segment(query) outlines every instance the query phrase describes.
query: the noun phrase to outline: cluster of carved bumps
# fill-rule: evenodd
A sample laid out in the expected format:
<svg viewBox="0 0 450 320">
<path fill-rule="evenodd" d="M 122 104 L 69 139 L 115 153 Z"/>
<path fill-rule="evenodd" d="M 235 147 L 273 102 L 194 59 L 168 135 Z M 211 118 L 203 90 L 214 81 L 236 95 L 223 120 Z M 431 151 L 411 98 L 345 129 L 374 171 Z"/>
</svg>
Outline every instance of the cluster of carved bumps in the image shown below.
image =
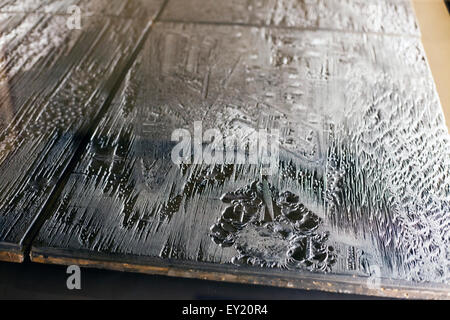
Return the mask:
<svg viewBox="0 0 450 320">
<path fill-rule="evenodd" d="M 327 245 L 328 234 L 319 232 L 319 227 L 322 221 L 318 216 L 309 210 L 300 202 L 298 196 L 288 191 L 280 193 L 266 182 L 253 182 L 252 184 L 223 195 L 221 200 L 229 205 L 223 212 L 217 223 L 212 226 L 211 231 L 212 239 L 218 244 L 225 247 L 233 246 L 239 253 L 232 261 L 237 264 L 245 264 L 271 267 L 294 268 L 307 268 L 313 270 L 329 270 L 336 259 L 333 248 Z"/>
</svg>

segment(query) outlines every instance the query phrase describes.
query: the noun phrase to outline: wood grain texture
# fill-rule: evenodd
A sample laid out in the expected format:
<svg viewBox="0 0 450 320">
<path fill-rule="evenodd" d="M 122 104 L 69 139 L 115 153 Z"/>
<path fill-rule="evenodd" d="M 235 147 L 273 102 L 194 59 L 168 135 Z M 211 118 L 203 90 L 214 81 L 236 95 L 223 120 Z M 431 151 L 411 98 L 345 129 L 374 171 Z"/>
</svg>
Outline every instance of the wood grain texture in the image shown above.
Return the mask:
<svg viewBox="0 0 450 320">
<path fill-rule="evenodd" d="M 205 0 L 171 0 L 161 18 L 162 20 L 186 22 L 240 24 L 307 29 L 324 29 L 339 30 L 349 32 L 373 32 L 399 34 L 418 35 L 419 31 L 409 0 L 283 0 L 231 0 L 227 1 Z"/>
<path fill-rule="evenodd" d="M 158 22 L 154 27 L 142 50 L 68 180 L 48 219 L 33 244 L 32 259 L 39 262 L 83 261 L 87 265 L 131 270 L 140 271 L 140 266 L 148 272 L 165 265 L 188 271 L 175 274 L 186 276 L 193 270 L 231 269 L 226 274 L 246 271 L 247 277 L 235 277 L 238 281 L 273 273 L 273 279 L 254 283 L 283 282 L 291 276 L 305 280 L 313 272 L 326 279 L 306 288 L 322 289 L 326 282 L 344 276 L 356 276 L 365 293 L 384 295 L 383 287 L 393 280 L 402 294 L 418 290 L 425 298 L 428 292 L 420 281 L 429 281 L 444 297 L 449 293 L 447 261 L 449 223 L 445 216 L 449 206 L 448 138 L 439 102 L 419 38 L 350 32 L 314 31 L 210 24 Z M 262 180 L 259 165 L 175 165 L 170 158 L 172 148 L 171 133 L 179 127 L 192 133 L 193 122 L 202 120 L 204 130 L 217 127 L 225 136 L 238 138 L 239 129 L 281 129 L 280 157 L 276 173 Z M 373 290 L 365 286 L 373 268 L 378 268 L 383 285 Z M 271 220 L 263 213 L 268 210 L 276 219 Z M 221 277 L 213 273 L 208 274 L 217 281 Z"/>
<path fill-rule="evenodd" d="M 20 254 L 23 250 L 29 234 L 79 145 L 110 96 L 131 58 L 137 44 L 149 26 L 150 20 L 134 19 L 115 19 L 97 16 L 84 18 L 80 30 L 67 28 L 67 17 L 36 13 L 0 13 L 0 89 L 1 93 L 0 130 L 0 178 L 1 182 L 0 201 L 0 242 L 2 250 L 14 250 Z"/>
<path fill-rule="evenodd" d="M 89 0 L 2 0 L 0 3 L 0 12 L 9 13 L 47 13 L 63 15 L 73 15 L 74 6 L 78 7 L 83 17 L 88 17 L 93 15 L 108 16 L 114 16 L 130 18 L 140 18 L 148 20 L 154 18 L 156 14 L 165 0 L 97 0 L 93 1 Z"/>
</svg>

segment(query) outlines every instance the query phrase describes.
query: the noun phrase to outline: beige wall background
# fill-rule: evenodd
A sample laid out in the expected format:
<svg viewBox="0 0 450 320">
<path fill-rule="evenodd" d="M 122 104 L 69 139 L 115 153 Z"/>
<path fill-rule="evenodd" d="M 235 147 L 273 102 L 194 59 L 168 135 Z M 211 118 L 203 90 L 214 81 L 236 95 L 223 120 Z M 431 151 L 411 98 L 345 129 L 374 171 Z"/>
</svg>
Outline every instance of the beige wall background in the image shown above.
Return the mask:
<svg viewBox="0 0 450 320">
<path fill-rule="evenodd" d="M 422 40 L 436 85 L 437 89 L 443 108 L 447 125 L 450 133 L 450 15 L 445 5 L 443 0 L 413 0 L 413 4 L 422 35 Z"/>
</svg>

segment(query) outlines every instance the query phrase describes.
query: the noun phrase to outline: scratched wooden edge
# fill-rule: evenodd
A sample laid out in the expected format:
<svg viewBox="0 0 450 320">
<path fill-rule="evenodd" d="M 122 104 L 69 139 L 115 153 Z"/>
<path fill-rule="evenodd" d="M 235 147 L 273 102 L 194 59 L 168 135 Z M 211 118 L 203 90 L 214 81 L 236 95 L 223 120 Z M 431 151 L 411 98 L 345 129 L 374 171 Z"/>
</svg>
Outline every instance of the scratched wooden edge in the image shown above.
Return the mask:
<svg viewBox="0 0 450 320">
<path fill-rule="evenodd" d="M 30 253 L 30 260 L 35 263 L 65 265 L 77 265 L 81 267 L 104 269 L 125 272 L 129 272 L 216 281 L 260 285 L 308 290 L 316 290 L 335 293 L 354 294 L 392 298 L 423 299 L 450 299 L 450 286 L 443 284 L 413 283 L 405 281 L 385 279 L 380 279 L 380 284 L 378 288 L 371 288 L 367 285 L 368 277 L 353 276 L 336 274 L 321 274 L 304 271 L 302 273 L 275 269 L 267 269 L 256 267 L 238 267 L 231 264 L 218 264 L 202 262 L 195 262 L 183 260 L 165 259 L 155 257 L 115 254 L 108 254 L 83 250 L 75 250 L 32 246 Z"/>
<path fill-rule="evenodd" d="M 0 242 L 0 261 L 9 262 L 22 263 L 24 260 L 25 256 L 23 246 L 18 244 L 8 243 L 4 242 Z"/>
</svg>

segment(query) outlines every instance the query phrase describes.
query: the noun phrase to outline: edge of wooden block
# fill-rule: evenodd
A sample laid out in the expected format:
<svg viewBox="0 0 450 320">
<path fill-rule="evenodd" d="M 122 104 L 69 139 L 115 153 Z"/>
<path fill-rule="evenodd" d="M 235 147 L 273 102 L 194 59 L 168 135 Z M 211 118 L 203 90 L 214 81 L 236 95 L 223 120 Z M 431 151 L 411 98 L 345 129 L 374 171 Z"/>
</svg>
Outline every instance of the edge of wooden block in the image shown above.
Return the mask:
<svg viewBox="0 0 450 320">
<path fill-rule="evenodd" d="M 0 261 L 8 262 L 21 263 L 24 261 L 25 255 L 22 246 L 5 243 L 0 243 Z"/>
<path fill-rule="evenodd" d="M 146 257 L 123 256 L 118 254 L 107 257 L 102 253 L 77 251 L 49 248 L 37 248 L 33 247 L 30 253 L 31 262 L 46 264 L 69 265 L 77 265 L 81 267 L 104 269 L 125 272 L 131 272 L 148 274 L 226 282 L 261 285 L 308 290 L 314 290 L 337 293 L 365 295 L 391 298 L 414 299 L 450 299 L 450 286 L 443 284 L 411 283 L 411 282 L 383 279 L 377 287 L 365 286 L 363 281 L 367 281 L 367 277 L 331 274 L 318 274 L 306 272 L 298 273 L 281 271 L 273 269 L 263 269 L 255 267 L 236 267 L 232 265 L 182 261 L 178 261 Z"/>
</svg>

